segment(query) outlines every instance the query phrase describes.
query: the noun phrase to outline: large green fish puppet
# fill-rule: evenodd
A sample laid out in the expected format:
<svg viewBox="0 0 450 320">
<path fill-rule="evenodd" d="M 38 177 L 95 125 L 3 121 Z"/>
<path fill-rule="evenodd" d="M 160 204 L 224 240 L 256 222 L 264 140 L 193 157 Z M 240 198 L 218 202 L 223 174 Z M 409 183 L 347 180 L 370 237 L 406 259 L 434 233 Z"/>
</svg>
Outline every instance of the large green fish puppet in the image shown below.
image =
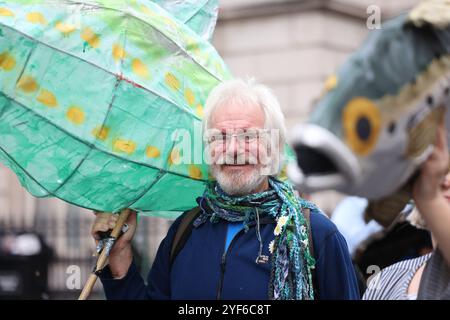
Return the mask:
<svg viewBox="0 0 450 320">
<path fill-rule="evenodd" d="M 297 155 L 298 164 L 291 164 L 288 169 L 288 175 L 302 191 L 309 192 L 327 189 L 333 189 L 371 199 L 367 214 L 384 225 L 389 225 L 409 200 L 411 182 L 420 165 L 426 160 L 432 150 L 438 124 L 450 105 L 450 0 L 430 0 L 422 2 L 411 11 L 383 24 L 381 29 L 372 31 L 363 45 L 326 82 L 325 88 L 307 123 L 297 126 L 292 133 L 292 143 Z M 450 129 L 450 112 L 446 112 L 446 125 Z"/>
</svg>

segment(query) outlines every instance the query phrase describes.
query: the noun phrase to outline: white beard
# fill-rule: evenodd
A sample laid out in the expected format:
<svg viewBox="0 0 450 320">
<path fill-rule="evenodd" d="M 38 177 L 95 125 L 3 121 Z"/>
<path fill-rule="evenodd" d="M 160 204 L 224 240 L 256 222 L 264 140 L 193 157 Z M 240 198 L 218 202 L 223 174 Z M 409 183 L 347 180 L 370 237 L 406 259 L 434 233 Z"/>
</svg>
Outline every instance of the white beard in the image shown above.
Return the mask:
<svg viewBox="0 0 450 320">
<path fill-rule="evenodd" d="M 221 169 L 219 165 L 211 165 L 211 174 L 217 181 L 219 185 L 224 192 L 230 195 L 237 195 L 241 196 L 253 193 L 263 182 L 267 177 L 267 176 L 260 174 L 260 170 L 257 166 L 248 174 L 243 174 L 240 172 L 233 172 L 226 175 Z"/>
</svg>

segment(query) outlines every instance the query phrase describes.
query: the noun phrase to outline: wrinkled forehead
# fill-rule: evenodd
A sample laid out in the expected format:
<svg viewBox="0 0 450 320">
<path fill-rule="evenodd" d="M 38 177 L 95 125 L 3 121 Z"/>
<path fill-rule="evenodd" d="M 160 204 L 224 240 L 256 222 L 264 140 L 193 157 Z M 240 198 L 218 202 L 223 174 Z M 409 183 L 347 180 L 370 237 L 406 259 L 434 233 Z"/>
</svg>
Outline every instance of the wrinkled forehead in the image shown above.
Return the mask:
<svg viewBox="0 0 450 320">
<path fill-rule="evenodd" d="M 258 128 L 263 128 L 265 123 L 265 115 L 263 109 L 259 105 L 254 103 L 250 104 L 245 104 L 237 102 L 231 102 L 229 103 L 224 103 L 216 107 L 211 115 L 210 127 L 222 130 L 227 129 L 231 130 L 235 129 Z"/>
</svg>

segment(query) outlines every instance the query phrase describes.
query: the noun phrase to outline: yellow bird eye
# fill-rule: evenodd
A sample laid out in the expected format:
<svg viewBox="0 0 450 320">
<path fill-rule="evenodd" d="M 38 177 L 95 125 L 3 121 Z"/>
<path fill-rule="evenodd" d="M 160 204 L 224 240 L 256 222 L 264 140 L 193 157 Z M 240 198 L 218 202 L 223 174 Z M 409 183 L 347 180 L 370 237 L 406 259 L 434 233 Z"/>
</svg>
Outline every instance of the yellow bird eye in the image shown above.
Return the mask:
<svg viewBox="0 0 450 320">
<path fill-rule="evenodd" d="M 372 151 L 376 144 L 380 132 L 381 124 L 381 116 L 378 107 L 370 100 L 364 97 L 355 97 L 347 103 L 343 110 L 342 125 L 346 144 L 359 156 L 366 156 Z"/>
</svg>

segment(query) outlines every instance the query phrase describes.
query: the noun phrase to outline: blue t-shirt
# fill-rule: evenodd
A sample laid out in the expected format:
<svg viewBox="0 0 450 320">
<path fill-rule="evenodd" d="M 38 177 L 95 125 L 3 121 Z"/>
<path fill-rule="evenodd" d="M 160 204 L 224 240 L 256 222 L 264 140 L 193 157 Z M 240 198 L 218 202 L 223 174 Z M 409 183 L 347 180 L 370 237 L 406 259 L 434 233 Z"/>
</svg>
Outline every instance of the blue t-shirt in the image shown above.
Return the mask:
<svg viewBox="0 0 450 320">
<path fill-rule="evenodd" d="M 225 247 L 225 251 L 227 250 L 231 242 L 237 233 L 241 231 L 243 228 L 243 223 L 241 222 L 236 222 L 234 223 L 228 223 L 227 234 L 226 242 Z"/>
</svg>

